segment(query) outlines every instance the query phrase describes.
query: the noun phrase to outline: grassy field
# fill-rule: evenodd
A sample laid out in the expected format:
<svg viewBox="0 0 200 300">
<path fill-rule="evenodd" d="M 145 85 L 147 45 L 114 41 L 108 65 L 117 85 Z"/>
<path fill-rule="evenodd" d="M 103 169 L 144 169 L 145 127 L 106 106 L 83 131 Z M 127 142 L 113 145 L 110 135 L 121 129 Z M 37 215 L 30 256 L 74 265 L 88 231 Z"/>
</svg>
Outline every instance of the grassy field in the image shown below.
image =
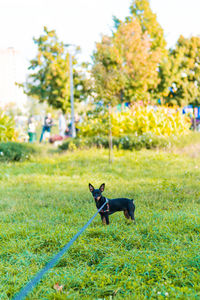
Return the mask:
<svg viewBox="0 0 200 300">
<path fill-rule="evenodd" d="M 190 150 L 178 154 L 145 150 L 138 152 L 116 151 L 114 163 L 109 166 L 107 150 L 87 150 L 37 157 L 30 162 L 18 163 L 0 164 L 0 299 L 11 299 L 46 263 L 55 254 L 59 251 L 88 220 L 97 210 L 88 188 L 89 181 L 96 187 L 105 181 L 106 187 L 104 194 L 109 198 L 122 196 L 134 198 L 136 207 L 136 226 L 125 219 L 121 212 L 110 216 L 110 226 L 102 226 L 99 215 L 74 244 L 55 267 L 48 272 L 27 299 L 113 299 L 161 299 L 165 297 L 171 299 L 200 299 L 200 168 L 200 156 L 190 157 Z M 58 292 L 53 287 L 56 282 L 63 286 L 63 292 Z"/>
</svg>

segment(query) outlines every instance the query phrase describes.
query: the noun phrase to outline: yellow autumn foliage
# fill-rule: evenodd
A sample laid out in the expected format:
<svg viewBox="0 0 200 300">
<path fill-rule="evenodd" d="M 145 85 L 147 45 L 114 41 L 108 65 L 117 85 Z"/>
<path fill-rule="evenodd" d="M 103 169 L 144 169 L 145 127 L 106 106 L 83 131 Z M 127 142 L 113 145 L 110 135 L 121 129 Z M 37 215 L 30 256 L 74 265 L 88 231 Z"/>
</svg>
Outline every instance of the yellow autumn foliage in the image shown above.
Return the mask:
<svg viewBox="0 0 200 300">
<path fill-rule="evenodd" d="M 187 116 L 183 115 L 180 110 L 166 107 L 141 106 L 137 106 L 122 112 L 116 111 L 112 111 L 111 113 L 112 135 L 118 137 L 127 134 L 134 134 L 141 135 L 145 133 L 152 133 L 158 136 L 163 136 L 167 137 L 173 135 L 188 134 L 191 123 L 190 125 L 190 120 Z M 79 128 L 80 130 L 80 135 L 85 136 L 108 135 L 108 114 L 104 114 L 98 118 L 88 119 L 83 122 Z"/>
</svg>

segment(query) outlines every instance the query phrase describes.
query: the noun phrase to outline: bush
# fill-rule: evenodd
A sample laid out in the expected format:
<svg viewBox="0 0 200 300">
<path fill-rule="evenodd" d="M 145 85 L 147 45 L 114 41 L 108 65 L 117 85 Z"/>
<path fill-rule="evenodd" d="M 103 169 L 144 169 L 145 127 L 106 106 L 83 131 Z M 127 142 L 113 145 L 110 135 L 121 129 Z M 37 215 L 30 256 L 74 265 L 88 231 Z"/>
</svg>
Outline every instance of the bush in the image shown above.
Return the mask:
<svg viewBox="0 0 200 300">
<path fill-rule="evenodd" d="M 15 141 L 16 137 L 15 126 L 14 119 L 6 115 L 4 112 L 0 111 L 0 142 Z"/>
<path fill-rule="evenodd" d="M 120 112 L 112 111 L 111 116 L 112 132 L 113 136 L 119 137 L 123 135 L 129 135 L 134 134 L 141 135 L 149 133 L 153 134 L 157 136 L 163 136 L 167 137 L 173 135 L 185 134 L 189 132 L 189 129 L 191 125 L 190 119 L 184 115 L 179 111 L 175 109 L 164 107 L 146 107 L 136 106 L 132 108 L 125 111 Z M 87 119 L 79 125 L 79 136 L 87 137 L 98 136 L 108 136 L 108 115 L 105 111 L 105 113 L 99 116 L 95 117 L 91 117 Z"/>
<path fill-rule="evenodd" d="M 156 136 L 152 134 L 144 134 L 140 136 L 134 135 L 128 135 L 121 137 L 113 137 L 113 147 L 114 145 L 117 149 L 134 150 L 139 150 L 143 148 L 149 149 L 158 148 L 164 148 L 168 147 L 169 143 L 167 139 L 163 137 Z M 69 138 L 61 145 L 58 147 L 62 150 L 73 150 L 77 148 L 82 149 L 94 147 L 101 148 L 108 148 L 109 146 L 108 137 L 104 137 L 96 136 L 98 137 L 78 138 L 73 139 Z"/>
<path fill-rule="evenodd" d="M 35 154 L 37 152 L 35 148 L 32 145 L 19 143 L 15 142 L 8 142 L 6 143 L 0 143 L 0 162 L 5 161 L 22 161 L 30 159 L 31 155 Z"/>
</svg>

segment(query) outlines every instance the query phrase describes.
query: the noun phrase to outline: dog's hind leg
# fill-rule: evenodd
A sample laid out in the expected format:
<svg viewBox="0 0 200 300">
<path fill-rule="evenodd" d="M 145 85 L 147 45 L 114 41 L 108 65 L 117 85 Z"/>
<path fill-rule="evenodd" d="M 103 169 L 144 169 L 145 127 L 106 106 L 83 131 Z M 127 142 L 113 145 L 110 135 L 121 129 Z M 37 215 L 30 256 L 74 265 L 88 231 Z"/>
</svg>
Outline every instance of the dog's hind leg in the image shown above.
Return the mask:
<svg viewBox="0 0 200 300">
<path fill-rule="evenodd" d="M 127 219 L 131 218 L 130 217 L 128 210 L 124 210 L 124 214 Z"/>
<path fill-rule="evenodd" d="M 133 210 L 130 210 L 129 213 L 131 218 L 135 223 L 135 219 Z"/>
<path fill-rule="evenodd" d="M 128 214 L 129 214 L 131 218 L 134 222 L 135 224 L 134 210 L 135 212 L 135 206 L 136 205 L 133 204 L 129 205 L 128 212 Z"/>
</svg>

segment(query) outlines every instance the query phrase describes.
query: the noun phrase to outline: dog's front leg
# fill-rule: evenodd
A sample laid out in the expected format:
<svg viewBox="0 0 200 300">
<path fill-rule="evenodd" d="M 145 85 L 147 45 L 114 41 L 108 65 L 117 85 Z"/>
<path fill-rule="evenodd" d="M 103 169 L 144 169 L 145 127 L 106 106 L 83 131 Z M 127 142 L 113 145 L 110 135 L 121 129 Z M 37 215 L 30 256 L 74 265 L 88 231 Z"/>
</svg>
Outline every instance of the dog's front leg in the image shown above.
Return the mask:
<svg viewBox="0 0 200 300">
<path fill-rule="evenodd" d="M 107 212 L 105 214 L 106 224 L 109 225 L 109 216 Z"/>
<path fill-rule="evenodd" d="M 102 223 L 104 226 L 106 224 L 106 220 L 105 215 L 104 213 L 100 213 L 101 217 Z"/>
</svg>

